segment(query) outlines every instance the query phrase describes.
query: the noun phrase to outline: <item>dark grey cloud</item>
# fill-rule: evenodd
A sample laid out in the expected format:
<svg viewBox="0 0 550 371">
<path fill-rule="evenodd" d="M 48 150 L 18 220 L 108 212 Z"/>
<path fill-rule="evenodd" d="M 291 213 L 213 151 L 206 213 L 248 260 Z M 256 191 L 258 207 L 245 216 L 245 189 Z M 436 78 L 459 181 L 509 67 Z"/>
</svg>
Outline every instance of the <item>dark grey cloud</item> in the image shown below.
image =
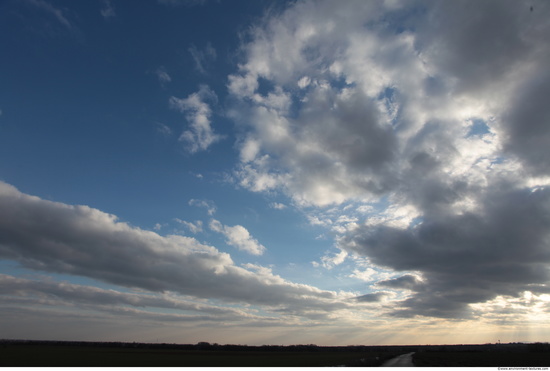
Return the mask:
<svg viewBox="0 0 550 371">
<path fill-rule="evenodd" d="M 331 91 L 328 95 L 325 88 L 317 88 L 308 98 L 308 102 L 304 105 L 300 120 L 310 125 L 317 125 L 325 130 L 312 130 L 305 133 L 308 139 L 323 143 L 326 150 L 335 154 L 336 160 L 347 164 L 354 171 L 367 171 L 371 169 L 379 170 L 394 159 L 396 140 L 391 127 L 382 123 L 379 114 L 379 110 L 374 101 L 360 91 L 351 89 L 344 95 L 339 96 L 337 91 Z M 332 108 L 329 112 L 318 108 L 323 104 Z"/>
<path fill-rule="evenodd" d="M 381 301 L 386 297 L 388 296 L 388 293 L 382 292 L 373 292 L 375 293 L 371 293 L 359 296 L 354 299 L 358 301 L 358 302 L 367 303 L 376 303 Z"/>
<path fill-rule="evenodd" d="M 337 90 L 328 92 L 325 87 L 313 89 L 308 97 L 308 101 L 304 105 L 300 116 L 295 124 L 306 128 L 301 134 L 303 142 L 309 141 L 318 144 L 323 151 L 300 157 L 294 157 L 294 162 L 302 161 L 299 166 L 303 167 L 305 180 L 312 175 L 326 180 L 326 174 L 338 172 L 337 167 L 344 165 L 347 173 L 343 174 L 346 178 L 343 187 L 348 182 L 365 191 L 376 193 L 388 192 L 395 183 L 390 170 L 396 157 L 397 141 L 390 126 L 384 123 L 376 103 L 359 90 L 351 89 L 345 94 L 340 95 Z M 322 107 L 332 107 L 328 112 Z"/>
<path fill-rule="evenodd" d="M 413 275 L 407 274 L 400 277 L 381 281 L 377 282 L 377 286 L 385 287 L 389 288 L 398 289 L 403 289 L 416 290 L 422 285 L 422 281 L 417 277 Z"/>
<path fill-rule="evenodd" d="M 30 269 L 83 276 L 122 286 L 157 292 L 171 291 L 186 295 L 277 307 L 283 305 L 293 307 L 295 311 L 301 308 L 313 308 L 330 311 L 345 307 L 345 303 L 340 303 L 336 293 L 289 282 L 261 267 L 251 270 L 236 266 L 228 254 L 220 252 L 213 247 L 200 244 L 195 239 L 181 236 L 161 236 L 153 232 L 141 230 L 118 221 L 116 217 L 86 206 L 75 206 L 52 202 L 24 194 L 8 184 L 0 182 L 0 257 L 16 261 Z"/>
<path fill-rule="evenodd" d="M 62 301 L 66 303 L 72 303 L 91 304 L 95 306 L 111 306 L 152 307 L 197 312 L 203 314 L 218 315 L 220 320 L 251 318 L 255 317 L 239 309 L 220 307 L 198 303 L 171 296 L 162 296 L 140 293 L 129 293 L 89 286 L 46 280 L 37 281 L 0 274 L 0 295 L 7 296 L 16 296 L 22 298 L 36 298 Z M 5 297 L 4 301 L 8 301 Z"/>
<path fill-rule="evenodd" d="M 546 71 L 535 70 L 524 83 L 518 87 L 512 99 L 508 102 L 509 109 L 503 116 L 503 127 L 506 131 L 507 137 L 505 144 L 505 149 L 517 155 L 533 175 L 550 175 L 550 130 L 550 106 L 547 101 L 550 94 L 550 73 Z M 550 47 L 542 63 L 546 66 L 550 65 Z M 547 36 L 550 37 L 550 31 Z"/>
<path fill-rule="evenodd" d="M 422 211 L 423 216 L 433 217 L 439 214 L 445 214 L 454 203 L 479 190 L 480 186 L 477 178 L 470 179 L 471 171 L 459 176 L 450 176 L 448 168 L 451 163 L 459 161 L 462 156 L 455 139 L 462 137 L 458 129 L 458 121 L 430 121 L 424 124 L 418 132 L 409 139 L 403 153 L 403 162 L 400 183 L 396 191 L 397 197 L 401 198 L 404 202 L 412 204 Z"/>
<path fill-rule="evenodd" d="M 425 2 L 429 22 L 424 22 L 417 30 L 416 45 L 428 56 L 432 66 L 445 83 L 437 86 L 439 93 L 452 94 L 457 98 L 478 99 L 494 109 L 496 119 L 493 124 L 499 131 L 502 152 L 495 151 L 503 162 L 508 154 L 516 155 L 525 168 L 516 168 L 514 175 L 506 170 L 500 174 L 489 167 L 477 173 L 474 165 L 459 178 L 451 167 L 466 149 L 461 147 L 458 121 L 428 121 L 408 140 L 403 154 L 407 154 L 401 183 L 394 197 L 401 202 L 414 205 L 418 209 L 420 224 L 402 228 L 386 226 L 364 227 L 349 234 L 347 246 L 371 259 L 373 263 L 400 271 L 419 271 L 424 279 L 420 282 L 410 275 L 377 283 L 380 287 L 408 289 L 415 293 L 392 313 L 402 316 L 420 315 L 457 318 L 472 314 L 467 304 L 484 302 L 500 295 L 518 296 L 524 291 L 543 292 L 549 279 L 550 249 L 550 191 L 546 188 L 526 187 L 522 177 L 547 175 L 549 167 L 550 113 L 545 99 L 550 93 L 547 68 L 550 49 L 545 41 L 550 35 L 548 16 L 550 9 L 546 3 L 536 3 L 539 14 L 531 14 L 528 4 L 519 2 L 493 1 L 482 2 L 459 1 L 437 3 Z M 457 205 L 462 201 L 471 205 L 462 211 Z"/>
<path fill-rule="evenodd" d="M 550 189 L 510 189 L 493 192 L 484 198 L 482 208 L 475 213 L 439 215 L 436 219 L 426 218 L 419 225 L 404 229 L 385 226 L 365 227 L 347 237 L 343 244 L 347 248 L 369 257 L 374 264 L 400 271 L 416 271 L 422 275 L 422 283 L 410 275 L 379 282 L 380 286 L 391 288 L 403 288 L 415 291 L 412 297 L 402 302 L 394 314 L 451 317 L 467 315 L 467 304 L 484 302 L 500 295 L 518 296 L 525 290 L 537 291 L 537 286 L 547 283 L 550 277 L 548 268 L 550 264 Z"/>
<path fill-rule="evenodd" d="M 451 92 L 458 97 L 470 96 L 487 104 L 497 104 L 498 108 L 495 125 L 502 130 L 505 153 L 516 154 L 533 175 L 549 174 L 549 157 L 547 149 L 550 142 L 550 113 L 545 97 L 550 93 L 550 75 L 547 67 L 550 62 L 550 47 L 547 42 L 550 35 L 550 4 L 546 1 L 525 2 L 498 0 L 478 2 L 464 0 L 448 2 L 423 2 L 428 19 L 418 19 L 416 24 L 418 35 L 416 39 L 417 46 L 437 68 L 437 75 L 447 81 L 448 88 L 443 93 Z"/>
<path fill-rule="evenodd" d="M 411 290 L 412 295 L 398 303 L 393 314 L 404 316 L 420 315 L 456 318 L 469 315 L 469 304 L 485 302 L 499 295 L 517 296 L 524 290 L 535 290 L 548 282 L 550 230 L 548 180 L 533 179 L 548 174 L 550 130 L 547 98 L 550 94 L 548 69 L 550 52 L 550 6 L 548 2 L 484 1 L 461 0 L 450 2 L 423 1 L 368 4 L 347 2 L 335 12 L 330 1 L 304 2 L 291 6 L 259 27 L 254 28 L 239 72 L 229 76 L 229 91 L 247 110 L 240 110 L 240 119 L 249 129 L 241 144 L 240 184 L 254 191 L 282 189 L 300 205 L 324 206 L 370 199 L 389 206 L 383 211 L 376 210 L 349 228 L 340 228 L 339 247 L 368 258 L 372 264 L 405 273 L 403 277 L 379 282 L 377 287 Z M 364 300 L 377 298 L 367 293 Z"/>
<path fill-rule="evenodd" d="M 467 0 L 449 2 L 427 1 L 419 3 L 426 8 L 426 18 L 418 18 L 415 26 L 419 36 L 416 41 L 419 49 L 433 57 L 431 62 L 436 64 L 441 74 L 455 78 L 455 88 L 459 93 L 487 91 L 500 85 L 503 79 L 509 79 L 519 66 L 535 57 L 532 53 L 540 46 L 544 39 L 540 32 L 541 25 L 547 24 L 548 4 L 544 1 L 524 2 L 491 0 L 479 2 Z M 535 6 L 536 12 L 530 11 L 530 6 Z"/>
</svg>

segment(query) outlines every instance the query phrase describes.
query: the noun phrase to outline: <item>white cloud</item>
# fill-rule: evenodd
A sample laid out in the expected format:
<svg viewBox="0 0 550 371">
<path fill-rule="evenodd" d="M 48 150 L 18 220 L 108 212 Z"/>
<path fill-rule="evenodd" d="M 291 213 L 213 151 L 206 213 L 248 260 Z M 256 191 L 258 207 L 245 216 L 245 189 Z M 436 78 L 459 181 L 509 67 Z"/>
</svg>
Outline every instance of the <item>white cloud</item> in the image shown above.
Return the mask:
<svg viewBox="0 0 550 371">
<path fill-rule="evenodd" d="M 158 293 L 170 291 L 197 298 L 216 299 L 229 302 L 263 305 L 269 308 L 278 308 L 283 313 L 290 311 L 307 315 L 307 308 L 313 307 L 322 312 L 339 310 L 348 307 L 341 295 L 334 292 L 321 290 L 311 286 L 292 283 L 266 270 L 250 270 L 235 265 L 229 255 L 189 237 L 171 235 L 164 237 L 152 232 L 133 227 L 117 220 L 116 216 L 85 206 L 75 206 L 48 201 L 22 193 L 10 185 L 0 182 L 0 257 L 18 262 L 27 269 L 88 277 L 115 285 Z M 243 228 L 222 227 L 229 241 L 240 247 L 257 252 L 263 249 Z"/>
<path fill-rule="evenodd" d="M 217 208 L 213 201 L 209 200 L 190 199 L 188 203 L 190 206 L 194 206 L 206 209 L 207 213 L 207 214 L 211 216 L 215 214 L 217 210 Z"/>
<path fill-rule="evenodd" d="M 328 218 L 323 217 L 319 219 L 319 216 L 309 214 L 305 216 L 307 217 L 309 223 L 314 226 L 321 226 L 328 227 L 332 225 L 332 220 Z"/>
<path fill-rule="evenodd" d="M 270 203 L 270 207 L 274 209 L 281 210 L 285 209 L 287 206 L 284 204 L 275 202 L 271 202 L 273 203 Z"/>
<path fill-rule="evenodd" d="M 210 118 L 212 114 L 210 106 L 205 101 L 217 102 L 217 96 L 207 85 L 201 85 L 199 91 L 190 95 L 184 99 L 173 97 L 170 98 L 170 106 L 185 114 L 186 118 L 189 123 L 189 130 L 184 131 L 180 137 L 180 140 L 186 143 L 188 151 L 192 153 L 207 149 L 212 144 L 223 138 L 220 135 L 216 134 L 211 127 L 211 123 Z"/>
<path fill-rule="evenodd" d="M 195 221 L 195 223 L 189 222 L 176 218 L 175 220 L 179 223 L 185 226 L 191 233 L 195 234 L 203 231 L 203 222 L 199 220 Z"/>
<path fill-rule="evenodd" d="M 352 274 L 349 276 L 351 277 L 359 279 L 366 282 L 371 282 L 378 278 L 378 272 L 375 270 L 371 268 L 367 268 L 363 270 L 358 269 L 354 269 Z"/>
<path fill-rule="evenodd" d="M 536 295 L 529 291 L 524 291 L 522 294 L 514 297 L 510 296 L 499 295 L 494 299 L 482 304 L 471 304 L 470 306 L 476 314 L 497 325 L 501 325 L 504 323 L 514 323 L 521 322 L 528 323 L 532 322 L 541 324 L 545 323 L 548 310 L 550 307 L 550 295 L 546 294 Z"/>
<path fill-rule="evenodd" d="M 235 115 L 235 119 L 251 128 L 240 143 L 242 163 L 236 173 L 241 185 L 255 191 L 282 189 L 300 204 L 323 206 L 345 202 L 351 199 L 373 200 L 400 187 L 404 179 L 402 173 L 411 167 L 402 159 L 412 158 L 433 147 L 441 161 L 446 161 L 449 175 L 456 179 L 461 178 L 484 159 L 494 157 L 502 139 L 494 130 L 498 125 L 491 124 L 492 135 L 464 139 L 462 132 L 476 116 L 489 124 L 498 114 L 494 110 L 504 101 L 501 94 L 493 94 L 490 100 L 480 101 L 477 96 L 442 94 L 453 89 L 454 79 L 438 70 L 441 56 L 433 54 L 432 44 L 428 44 L 424 32 L 391 33 L 392 20 L 406 15 L 415 5 L 385 8 L 381 3 L 350 3 L 335 10 L 330 2 L 302 2 L 250 32 L 252 41 L 243 48 L 248 52 L 239 72 L 230 76 L 228 87 L 233 95 L 249 105 L 248 114 Z M 363 28 L 364 24 L 388 18 L 389 29 Z M 468 180 L 483 182 L 483 169 L 474 169 Z M 260 79 L 268 80 L 274 88 L 260 93 Z M 443 11 L 444 6 L 436 6 L 434 12 Z M 295 88 L 297 80 L 301 91 Z"/>
<path fill-rule="evenodd" d="M 417 271 L 426 279 L 412 297 L 402 302 L 400 315 L 464 316 L 469 303 L 480 302 L 505 294 L 525 290 L 524 282 L 539 283 L 548 277 L 541 266 L 550 263 L 542 252 L 548 234 L 537 227 L 547 222 L 547 186 L 539 180 L 549 174 L 550 131 L 547 124 L 550 111 L 543 98 L 548 96 L 550 79 L 547 69 L 550 47 L 546 41 L 550 36 L 549 5 L 540 0 L 532 13 L 522 2 L 504 1 L 435 3 L 425 2 L 357 2 L 305 1 L 294 4 L 251 29 L 240 69 L 228 78 L 229 93 L 239 101 L 239 110 L 230 111 L 233 119 L 247 129 L 238 142 L 241 160 L 234 173 L 240 185 L 255 192 L 284 192 L 306 211 L 311 224 L 324 226 L 337 234 L 337 247 L 368 257 L 375 264 L 396 270 Z M 466 270 L 487 285 L 467 293 L 465 279 L 459 278 Z M 525 256 L 508 259 L 524 250 L 525 241 L 540 259 L 538 263 Z M 339 261 L 336 256 L 327 256 L 320 262 L 328 268 Z M 521 220 L 506 214 L 521 203 Z M 518 274 L 511 279 L 502 276 L 511 265 Z M 531 234 L 522 229 L 523 220 L 532 227 Z M 540 182 L 540 187 L 525 187 Z"/>
<path fill-rule="evenodd" d="M 308 76 L 304 76 L 299 80 L 298 81 L 297 85 L 302 89 L 304 89 L 311 84 L 311 80 Z"/>
<path fill-rule="evenodd" d="M 256 41 L 250 44 L 249 60 L 241 69 L 247 73 L 230 77 L 229 89 L 236 96 L 253 103 L 250 116 L 242 120 L 253 125 L 242 144 L 241 157 L 243 164 L 237 173 L 242 185 L 256 191 L 281 187 L 300 204 L 325 205 L 342 202 L 351 197 L 364 197 L 365 187 L 371 188 L 374 193 L 390 185 L 391 180 L 382 174 L 382 178 L 374 171 L 378 166 L 390 165 L 394 143 L 389 126 L 383 123 L 375 105 L 369 103 L 369 97 L 356 88 L 349 87 L 339 91 L 331 86 L 329 82 L 332 78 L 328 71 L 321 78 L 319 68 L 314 62 L 308 62 L 299 50 L 305 46 L 299 35 L 273 32 L 265 34 L 260 33 Z M 293 87 L 277 84 L 291 79 L 289 74 L 296 75 L 309 67 L 308 75 L 318 75 L 317 79 L 301 79 L 299 84 L 308 91 L 291 96 Z M 262 96 L 257 91 L 259 76 L 272 80 L 276 88 Z M 301 61 L 291 65 L 286 53 L 284 62 L 272 54 L 280 48 Z M 288 111 L 292 100 L 300 100 L 300 114 Z M 310 49 L 323 48 L 324 39 L 316 35 Z M 270 25 L 275 30 L 295 27 L 273 21 Z M 323 16 L 314 22 L 323 23 Z M 306 20 L 296 31 L 308 24 Z M 264 160 L 269 154 L 269 164 Z M 266 51 L 261 53 L 255 49 Z"/>
<path fill-rule="evenodd" d="M 207 74 L 207 70 L 211 62 L 215 61 L 217 57 L 216 51 L 208 41 L 204 49 L 199 49 L 193 44 L 188 50 L 192 57 L 195 63 L 195 67 L 199 72 L 203 74 Z"/>
<path fill-rule="evenodd" d="M 317 267 L 320 265 L 329 270 L 336 266 L 337 266 L 343 263 L 348 256 L 348 252 L 344 250 L 340 250 L 340 252 L 336 254 L 333 255 L 327 254 L 320 258 L 321 262 L 322 263 L 314 263 L 313 265 Z"/>
<path fill-rule="evenodd" d="M 223 234 L 226 238 L 226 243 L 237 248 L 238 249 L 254 255 L 261 255 L 265 252 L 266 248 L 250 235 L 247 229 L 240 225 L 228 226 L 221 224 L 218 220 L 212 219 L 209 225 L 211 230 Z"/>
<path fill-rule="evenodd" d="M 110 0 L 103 0 L 103 6 L 100 11 L 100 12 L 104 19 L 107 19 L 112 18 L 116 16 L 116 13 L 114 8 Z"/>
<path fill-rule="evenodd" d="M 280 187 L 281 184 L 285 182 L 286 175 L 279 174 L 270 172 L 268 164 L 271 160 L 268 155 L 264 155 L 263 157 L 257 158 L 252 162 L 247 164 L 241 164 L 235 172 L 240 185 L 255 192 L 259 192 L 270 191 Z"/>
</svg>

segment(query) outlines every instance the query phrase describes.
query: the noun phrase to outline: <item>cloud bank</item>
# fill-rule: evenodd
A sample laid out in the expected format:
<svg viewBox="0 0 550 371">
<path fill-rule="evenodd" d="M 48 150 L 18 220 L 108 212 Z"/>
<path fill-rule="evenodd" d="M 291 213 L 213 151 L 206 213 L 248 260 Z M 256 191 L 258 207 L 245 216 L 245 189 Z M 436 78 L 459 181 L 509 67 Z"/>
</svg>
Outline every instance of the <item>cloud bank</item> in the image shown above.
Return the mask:
<svg viewBox="0 0 550 371">
<path fill-rule="evenodd" d="M 237 184 L 254 192 L 281 191 L 307 211 L 312 222 L 329 227 L 336 236 L 338 249 L 367 258 L 374 267 L 389 269 L 403 277 L 378 282 L 379 287 L 392 288 L 406 294 L 389 312 L 394 315 L 461 318 L 473 315 L 472 306 L 501 296 L 520 297 L 524 292 L 539 293 L 548 291 L 550 255 L 549 185 L 550 109 L 545 100 L 549 92 L 550 34 L 549 5 L 541 0 L 532 5 L 513 1 L 486 1 L 482 3 L 468 1 L 358 2 L 305 1 L 293 4 L 279 15 L 268 18 L 251 30 L 238 71 L 228 77 L 228 91 L 237 102 L 229 114 L 245 130 L 239 142 L 240 161 L 234 173 Z M 380 295 L 369 294 L 362 301 L 376 301 Z"/>
<path fill-rule="evenodd" d="M 48 201 L 19 192 L 16 188 L 2 182 L 0 190 L 0 257 L 18 262 L 24 267 L 40 271 L 88 277 L 115 285 L 158 293 L 173 292 L 198 298 L 217 299 L 227 302 L 253 304 L 276 308 L 280 311 L 304 312 L 311 308 L 327 312 L 346 307 L 345 298 L 334 292 L 321 290 L 311 286 L 289 282 L 267 269 L 255 266 L 250 269 L 236 266 L 229 255 L 189 237 L 170 235 L 165 237 L 153 232 L 139 229 L 117 220 L 115 216 L 87 206 L 74 206 Z"/>
</svg>

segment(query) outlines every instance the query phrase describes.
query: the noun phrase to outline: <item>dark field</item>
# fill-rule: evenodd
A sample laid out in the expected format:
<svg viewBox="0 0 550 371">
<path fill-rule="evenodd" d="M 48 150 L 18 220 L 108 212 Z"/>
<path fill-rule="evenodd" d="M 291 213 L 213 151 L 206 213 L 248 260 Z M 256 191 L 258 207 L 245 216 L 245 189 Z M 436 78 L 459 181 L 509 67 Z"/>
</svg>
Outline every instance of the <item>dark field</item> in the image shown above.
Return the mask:
<svg viewBox="0 0 550 371">
<path fill-rule="evenodd" d="M 209 344 L 204 342 L 193 344 L 102 343 L 96 342 L 40 341 L 17 340 L 0 340 L 0 367 L 105 367 L 298 367 L 354 366 L 375 367 L 400 354 L 415 352 L 413 359 L 414 366 L 425 367 L 539 367 L 548 369 L 550 365 L 550 343 L 525 344 L 521 343 L 471 345 L 375 346 L 332 346 L 298 345 L 285 346 L 271 345 L 258 346 Z"/>
<path fill-rule="evenodd" d="M 394 352 L 375 352 L 339 351 L 261 351 L 231 350 L 191 350 L 132 348 L 87 346 L 11 344 L 0 349 L 0 366 L 53 367 L 67 366 L 80 367 L 101 367 L 105 366 L 116 367 L 161 367 L 165 366 L 178 367 L 200 367 L 204 366 L 213 367 L 313 367 L 347 365 L 352 366 L 377 366 L 385 360 L 399 354 Z"/>
<path fill-rule="evenodd" d="M 550 352 L 540 352 L 502 351 L 494 350 L 492 351 L 430 351 L 418 352 L 413 355 L 413 362 L 415 366 L 420 367 L 550 367 Z"/>
</svg>

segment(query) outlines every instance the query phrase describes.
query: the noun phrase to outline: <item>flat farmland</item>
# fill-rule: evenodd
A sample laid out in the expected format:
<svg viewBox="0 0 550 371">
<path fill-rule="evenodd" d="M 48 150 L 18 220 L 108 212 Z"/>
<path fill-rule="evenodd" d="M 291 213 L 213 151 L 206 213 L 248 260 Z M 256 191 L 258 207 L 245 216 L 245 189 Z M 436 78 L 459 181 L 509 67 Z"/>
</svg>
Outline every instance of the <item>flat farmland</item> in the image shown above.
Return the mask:
<svg viewBox="0 0 550 371">
<path fill-rule="evenodd" d="M 418 352 L 413 355 L 413 362 L 415 366 L 420 367 L 546 367 L 550 367 L 550 352 L 517 352 L 495 351 L 476 351 L 472 352 L 464 351 L 426 351 L 422 352 Z"/>
<path fill-rule="evenodd" d="M 382 352 L 324 351 L 250 351 L 158 349 L 84 346 L 34 345 L 27 345 L 11 344 L 0 349 L 0 367 L 117 367 L 315 367 L 344 365 L 355 366 L 377 366 L 385 360 L 399 354 L 392 352 Z"/>
</svg>

